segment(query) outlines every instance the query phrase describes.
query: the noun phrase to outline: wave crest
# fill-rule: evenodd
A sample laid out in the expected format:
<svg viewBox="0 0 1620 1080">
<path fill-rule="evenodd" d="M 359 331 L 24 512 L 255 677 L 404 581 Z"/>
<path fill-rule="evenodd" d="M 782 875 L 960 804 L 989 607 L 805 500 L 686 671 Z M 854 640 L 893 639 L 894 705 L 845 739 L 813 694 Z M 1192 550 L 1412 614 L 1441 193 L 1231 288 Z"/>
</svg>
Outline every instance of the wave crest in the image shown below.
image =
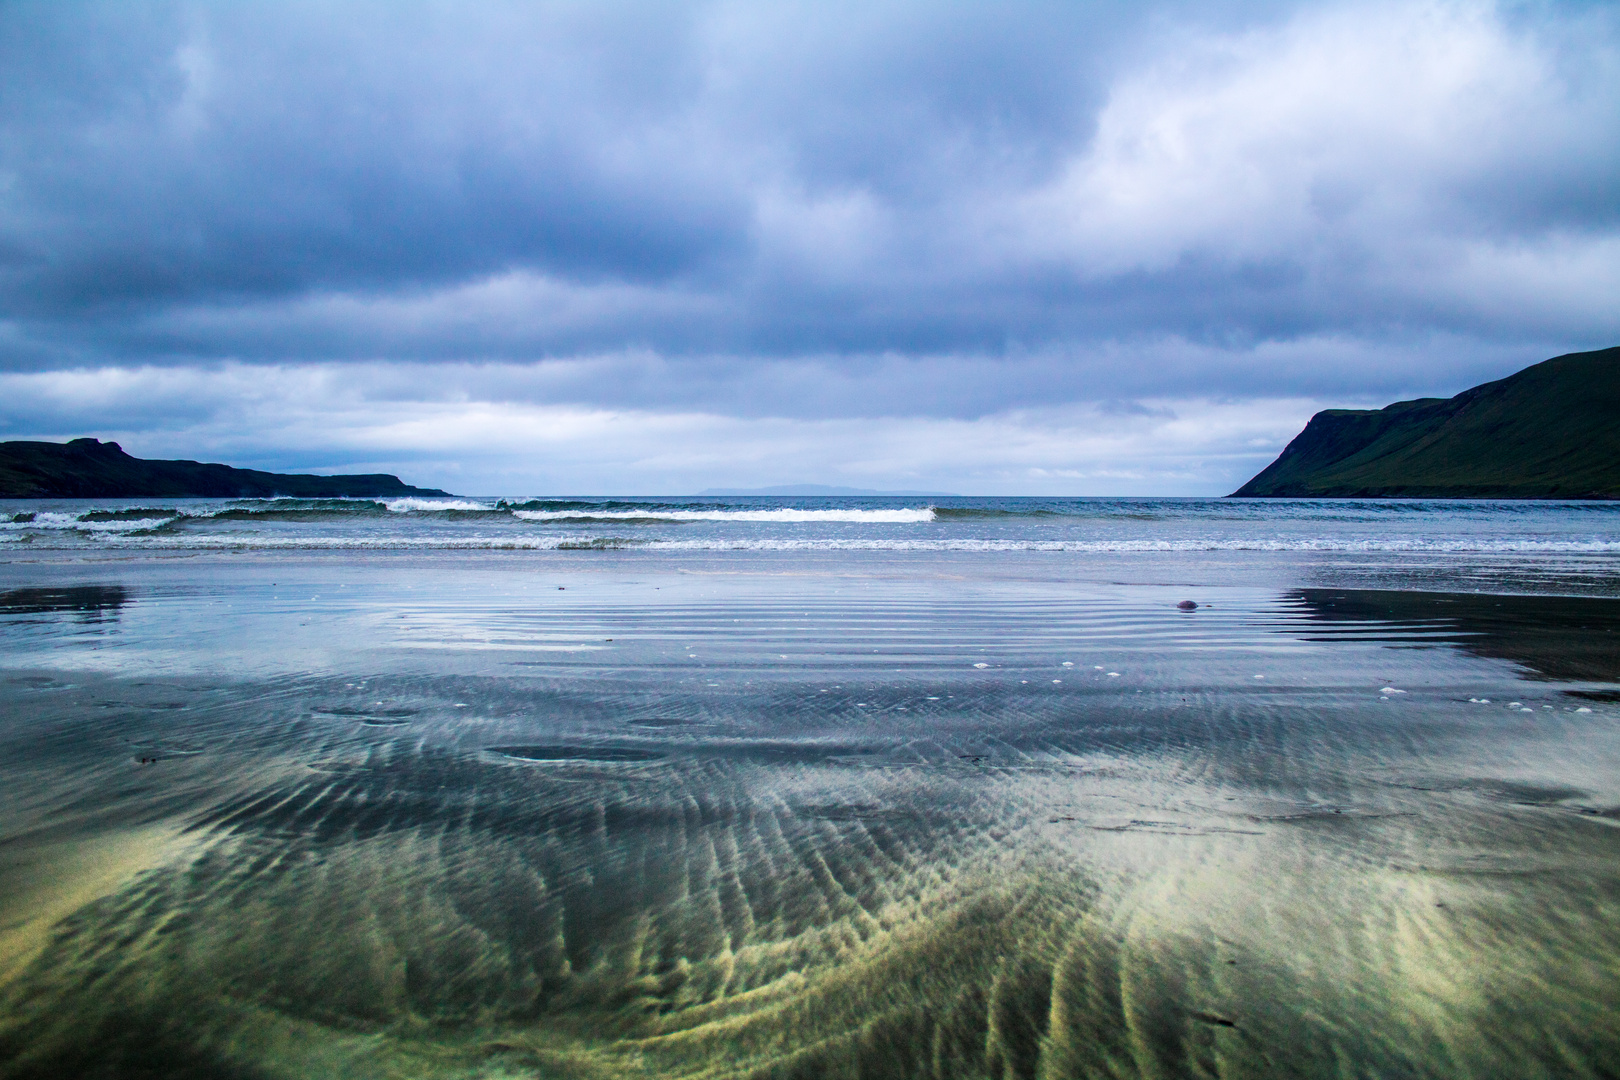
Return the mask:
<svg viewBox="0 0 1620 1080">
<path fill-rule="evenodd" d="M 783 508 L 726 510 L 716 509 L 659 509 L 640 507 L 633 510 L 589 510 L 586 514 L 574 509 L 512 509 L 513 516 L 526 521 L 557 521 L 672 522 L 695 521 L 776 523 L 822 522 L 833 523 L 904 524 L 934 522 L 936 512 L 932 507 L 887 509 L 856 509 L 852 508 L 812 509 Z"/>
</svg>

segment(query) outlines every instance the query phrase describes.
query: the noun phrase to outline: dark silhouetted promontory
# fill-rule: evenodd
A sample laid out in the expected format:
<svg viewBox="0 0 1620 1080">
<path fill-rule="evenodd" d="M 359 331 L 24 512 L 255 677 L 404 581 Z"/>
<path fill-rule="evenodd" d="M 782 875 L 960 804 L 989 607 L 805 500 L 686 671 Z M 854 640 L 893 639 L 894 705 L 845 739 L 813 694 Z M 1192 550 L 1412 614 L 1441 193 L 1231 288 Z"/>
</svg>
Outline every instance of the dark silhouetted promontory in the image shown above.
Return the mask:
<svg viewBox="0 0 1620 1080">
<path fill-rule="evenodd" d="M 1399 402 L 1379 410 L 1326 410 L 1318 413 L 1272 464 L 1233 494 L 1237 497 L 1360 497 L 1598 499 L 1620 498 L 1620 348 L 1558 356 L 1500 380 L 1475 387 L 1448 399 L 1433 398 Z"/>
<path fill-rule="evenodd" d="M 188 460 L 142 460 L 126 454 L 117 443 L 78 438 L 65 444 L 24 441 L 0 442 L 0 498 L 123 498 L 170 497 L 253 498 L 281 496 L 307 498 L 358 496 L 443 496 L 443 490 L 415 488 L 388 474 L 340 475 L 326 476 L 272 473 Z"/>
</svg>

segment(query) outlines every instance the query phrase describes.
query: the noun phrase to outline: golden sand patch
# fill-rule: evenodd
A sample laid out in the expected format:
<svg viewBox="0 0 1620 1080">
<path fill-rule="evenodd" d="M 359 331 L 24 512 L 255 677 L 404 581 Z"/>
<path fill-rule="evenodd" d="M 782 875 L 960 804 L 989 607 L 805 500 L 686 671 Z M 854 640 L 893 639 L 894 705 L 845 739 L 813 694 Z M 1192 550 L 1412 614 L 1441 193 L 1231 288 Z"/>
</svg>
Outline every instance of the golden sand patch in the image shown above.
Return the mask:
<svg viewBox="0 0 1620 1080">
<path fill-rule="evenodd" d="M 183 843 L 180 827 L 167 824 L 101 833 L 91 837 L 65 840 L 55 835 L 19 841 L 0 850 L 0 958 L 0 986 L 8 983 L 45 949 L 55 924 L 81 907 L 118 891 L 139 873 L 168 862 Z"/>
</svg>

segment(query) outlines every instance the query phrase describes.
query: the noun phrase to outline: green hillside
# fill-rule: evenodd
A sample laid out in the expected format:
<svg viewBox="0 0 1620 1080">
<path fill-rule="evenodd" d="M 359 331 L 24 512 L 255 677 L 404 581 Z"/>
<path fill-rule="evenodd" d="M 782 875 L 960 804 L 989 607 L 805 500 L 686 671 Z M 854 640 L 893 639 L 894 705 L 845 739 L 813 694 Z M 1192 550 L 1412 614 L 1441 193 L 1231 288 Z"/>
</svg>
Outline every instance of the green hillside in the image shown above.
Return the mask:
<svg viewBox="0 0 1620 1080">
<path fill-rule="evenodd" d="M 309 498 L 376 496 L 444 495 L 444 491 L 414 488 L 387 474 L 321 476 L 271 473 L 187 460 L 143 460 L 128 455 L 114 442 L 103 443 L 95 439 L 75 439 L 65 444 L 24 441 L 0 442 L 0 498 L 87 498 L 200 497 L 229 498 L 287 496 Z"/>
<path fill-rule="evenodd" d="M 1548 498 L 1560 499 L 1620 498 L 1620 351 L 1619 347 L 1555 357 L 1502 380 L 1483 384 L 1450 398 L 1399 402 L 1379 410 L 1328 410 L 1318 413 L 1272 464 L 1234 493 L 1235 497 Z"/>
</svg>

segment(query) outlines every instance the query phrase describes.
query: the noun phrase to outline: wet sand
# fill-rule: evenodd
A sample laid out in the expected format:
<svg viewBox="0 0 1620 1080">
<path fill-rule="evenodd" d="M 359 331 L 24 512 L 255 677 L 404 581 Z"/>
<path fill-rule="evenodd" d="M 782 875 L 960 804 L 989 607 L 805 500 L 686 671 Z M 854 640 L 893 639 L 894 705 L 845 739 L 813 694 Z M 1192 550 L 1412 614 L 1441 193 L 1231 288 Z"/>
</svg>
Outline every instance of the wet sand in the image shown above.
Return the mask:
<svg viewBox="0 0 1620 1080">
<path fill-rule="evenodd" d="M 0 738 L 0 1076 L 1615 1076 L 1620 1057 L 1620 706 L 1615 703 L 1617 600 L 1338 588 L 1314 567 L 1266 581 L 1142 561 L 1092 577 L 916 560 L 667 562 L 581 558 L 537 573 L 529 560 L 144 560 L 7 568 L 0 596 L 5 722 Z"/>
</svg>

